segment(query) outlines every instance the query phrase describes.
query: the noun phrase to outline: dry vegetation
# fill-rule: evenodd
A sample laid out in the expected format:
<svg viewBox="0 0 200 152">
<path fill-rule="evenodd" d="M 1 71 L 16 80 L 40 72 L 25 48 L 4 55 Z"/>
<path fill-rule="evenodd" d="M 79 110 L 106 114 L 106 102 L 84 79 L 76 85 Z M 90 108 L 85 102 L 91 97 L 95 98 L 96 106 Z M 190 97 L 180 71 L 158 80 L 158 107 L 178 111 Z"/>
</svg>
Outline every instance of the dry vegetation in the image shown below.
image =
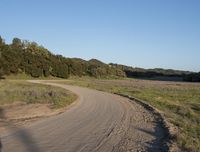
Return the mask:
<svg viewBox="0 0 200 152">
<path fill-rule="evenodd" d="M 92 88 L 99 90 L 106 91 L 114 93 L 120 93 L 133 96 L 141 99 L 146 101 L 158 109 L 163 112 L 167 119 L 176 126 L 178 127 L 178 132 L 176 138 L 177 143 L 183 150 L 190 151 L 200 151 L 200 84 L 196 83 L 168 82 L 160 81 L 138 80 L 134 79 L 118 80 L 102 80 L 87 78 L 81 78 L 83 79 L 77 78 L 79 79 L 73 79 L 69 81 L 65 81 L 65 83 L 70 84 L 82 86 Z"/>
<path fill-rule="evenodd" d="M 58 108 L 63 107 L 70 104 L 71 103 L 76 99 L 76 95 L 70 92 L 60 88 L 49 86 L 38 84 L 32 84 L 24 81 L 2 80 L 0 82 L 0 106 L 6 105 L 8 104 L 12 104 L 15 102 L 23 102 L 28 104 L 31 103 L 46 103 L 50 104 L 52 108 Z"/>
</svg>

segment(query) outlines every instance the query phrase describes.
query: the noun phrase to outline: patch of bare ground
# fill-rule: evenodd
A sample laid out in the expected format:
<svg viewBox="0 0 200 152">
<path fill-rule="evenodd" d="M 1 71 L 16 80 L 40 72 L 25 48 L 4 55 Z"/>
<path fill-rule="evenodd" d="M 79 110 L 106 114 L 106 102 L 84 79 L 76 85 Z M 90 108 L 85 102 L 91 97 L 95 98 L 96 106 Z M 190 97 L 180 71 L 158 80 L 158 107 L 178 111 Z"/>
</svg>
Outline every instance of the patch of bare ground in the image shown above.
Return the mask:
<svg viewBox="0 0 200 152">
<path fill-rule="evenodd" d="M 0 128 L 1 136 L 5 135 L 9 130 L 10 128 L 10 124 L 12 124 L 12 126 L 21 127 L 29 125 L 33 122 L 39 120 L 43 118 L 49 117 L 55 115 L 61 114 L 62 113 L 75 104 L 77 103 L 75 102 L 65 107 L 57 109 L 53 108 L 54 107 L 50 104 L 42 104 L 38 103 L 34 104 L 27 104 L 23 102 L 21 102 L 17 101 L 19 102 L 15 102 L 12 104 L 8 104 L 0 107 Z"/>
</svg>

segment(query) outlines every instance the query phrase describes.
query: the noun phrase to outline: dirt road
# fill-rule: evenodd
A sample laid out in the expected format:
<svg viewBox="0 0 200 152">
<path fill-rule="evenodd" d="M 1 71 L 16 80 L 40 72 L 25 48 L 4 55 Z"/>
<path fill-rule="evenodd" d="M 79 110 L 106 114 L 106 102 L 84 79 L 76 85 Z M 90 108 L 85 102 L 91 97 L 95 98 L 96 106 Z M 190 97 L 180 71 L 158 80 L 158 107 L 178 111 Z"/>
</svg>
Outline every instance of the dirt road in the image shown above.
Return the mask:
<svg viewBox="0 0 200 152">
<path fill-rule="evenodd" d="M 79 95 L 79 99 L 77 103 L 65 112 L 59 115 L 51 117 L 35 122 L 28 126 L 23 128 L 15 128 L 11 123 L 9 128 L 17 130 L 2 137 L 3 152 L 91 152 L 108 152 L 115 151 L 113 152 L 140 151 L 160 151 L 163 146 L 162 140 L 165 135 L 165 131 L 160 124 L 155 121 L 155 118 L 152 113 L 136 103 L 130 103 L 128 99 L 119 96 L 90 89 L 73 86 L 49 83 L 51 85 L 55 85 L 70 90 Z"/>
</svg>

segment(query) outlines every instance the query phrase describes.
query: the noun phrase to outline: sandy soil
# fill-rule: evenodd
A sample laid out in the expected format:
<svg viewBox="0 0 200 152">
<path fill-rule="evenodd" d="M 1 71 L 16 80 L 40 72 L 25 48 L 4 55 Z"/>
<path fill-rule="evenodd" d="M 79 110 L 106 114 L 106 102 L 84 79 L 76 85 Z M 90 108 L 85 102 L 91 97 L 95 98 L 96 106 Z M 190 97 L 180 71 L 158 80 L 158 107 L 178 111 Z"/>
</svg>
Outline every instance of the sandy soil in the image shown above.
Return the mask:
<svg viewBox="0 0 200 152">
<path fill-rule="evenodd" d="M 8 126 L 11 122 L 14 126 L 19 127 L 21 127 L 30 125 L 35 121 L 37 121 L 43 118 L 49 117 L 55 115 L 63 113 L 65 111 L 72 106 L 76 104 L 76 102 L 75 102 L 70 105 L 66 107 L 57 109 L 53 109 L 51 105 L 49 104 L 26 104 L 23 102 L 17 101 L 12 104 L 6 105 L 0 107 L 0 129 L 1 137 L 9 132 L 9 128 Z"/>
<path fill-rule="evenodd" d="M 47 84 L 58 86 L 69 90 L 79 95 L 79 104 L 77 104 L 62 114 L 31 123 L 30 125 L 14 129 L 13 124 L 9 124 L 8 127 L 11 130 L 16 130 L 13 132 L 11 131 L 2 137 L 3 151 L 8 152 L 18 151 L 23 152 L 46 152 L 44 151 L 53 152 L 57 151 L 62 152 L 73 152 L 78 151 L 87 152 L 91 151 L 94 152 L 123 152 L 130 151 L 134 152 L 143 151 L 154 151 L 152 152 L 168 151 L 167 145 L 163 145 L 165 137 L 167 136 L 166 131 L 153 113 L 137 103 L 130 102 L 130 99 L 115 95 L 99 91 L 79 87 L 50 83 Z M 26 107 L 23 112 L 27 112 Z M 9 112 L 7 112 L 8 116 Z"/>
</svg>

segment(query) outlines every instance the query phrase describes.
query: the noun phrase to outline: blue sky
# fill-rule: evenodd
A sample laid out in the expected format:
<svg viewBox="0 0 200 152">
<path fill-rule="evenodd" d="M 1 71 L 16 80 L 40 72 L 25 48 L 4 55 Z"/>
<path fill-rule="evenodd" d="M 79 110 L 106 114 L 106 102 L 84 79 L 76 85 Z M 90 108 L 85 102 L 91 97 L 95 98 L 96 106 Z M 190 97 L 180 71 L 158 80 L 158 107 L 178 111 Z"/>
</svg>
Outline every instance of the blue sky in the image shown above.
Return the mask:
<svg viewBox="0 0 200 152">
<path fill-rule="evenodd" d="M 56 54 L 61 54 L 67 57 L 77 57 L 85 59 L 97 58 L 107 63 L 119 63 L 129 65 L 136 67 L 153 68 L 157 67 L 196 71 L 200 71 L 200 0 L 70 0 L 1 0 L 0 7 L 0 35 L 5 39 L 7 43 L 10 43 L 13 37 L 17 37 L 37 42 Z"/>
</svg>

